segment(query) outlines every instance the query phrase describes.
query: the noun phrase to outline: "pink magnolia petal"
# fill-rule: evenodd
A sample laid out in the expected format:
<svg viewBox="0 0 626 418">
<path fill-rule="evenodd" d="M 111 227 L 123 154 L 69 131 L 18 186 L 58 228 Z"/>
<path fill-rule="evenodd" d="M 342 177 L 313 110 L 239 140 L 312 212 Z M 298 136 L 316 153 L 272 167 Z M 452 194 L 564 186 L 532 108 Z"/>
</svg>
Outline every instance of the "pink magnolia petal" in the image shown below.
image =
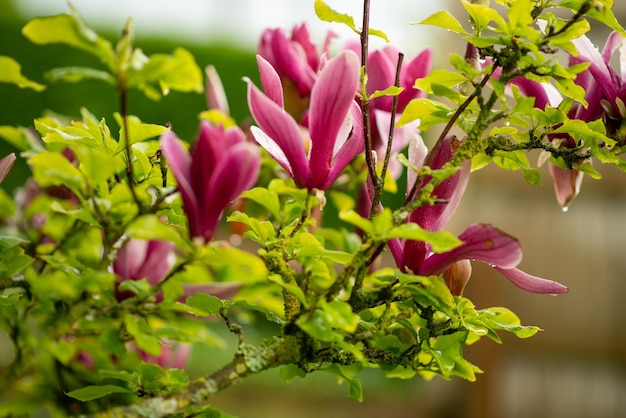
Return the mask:
<svg viewBox="0 0 626 418">
<path fill-rule="evenodd" d="M 215 235 L 218 223 L 226 207 L 244 191 L 251 187 L 257 180 L 260 167 L 260 158 L 258 149 L 251 144 L 241 143 L 231 147 L 220 163 L 214 170 L 207 190 L 211 200 L 203 210 L 203 217 L 202 222 L 205 240 L 209 241 Z"/>
<path fill-rule="evenodd" d="M 261 85 L 265 94 L 280 107 L 284 107 L 284 99 L 282 83 L 278 74 L 272 65 L 265 59 L 258 54 L 256 58 L 259 70 Z"/>
<path fill-rule="evenodd" d="M 439 254 L 433 254 L 426 258 L 420 271 L 421 274 L 440 274 L 455 262 L 466 259 L 479 261 L 502 268 L 511 268 L 516 266 L 522 259 L 522 254 L 520 245 L 517 239 L 490 225 L 480 224 L 473 224 L 468 227 L 458 238 L 463 241 L 462 245 L 450 251 Z"/>
<path fill-rule="evenodd" d="M 398 113 L 404 111 L 408 102 L 416 98 L 425 97 L 425 93 L 420 90 L 414 88 L 415 81 L 428 75 L 432 67 L 433 55 L 432 49 L 428 48 L 424 50 L 416 57 L 403 67 L 401 74 L 401 81 L 400 85 L 405 88 L 403 92 L 401 92 L 398 98 Z"/>
<path fill-rule="evenodd" d="M 227 115 L 230 115 L 228 101 L 221 80 L 214 66 L 210 65 L 205 68 L 206 80 L 206 94 L 207 104 L 209 109 L 216 109 Z"/>
<path fill-rule="evenodd" d="M 387 54 L 384 50 L 378 50 L 374 51 L 369 54 L 367 88 L 369 96 L 377 90 L 382 91 L 394 85 L 396 69 L 396 64 L 398 59 L 397 55 L 392 57 Z M 372 102 L 374 108 L 389 112 L 391 111 L 393 98 L 390 96 L 382 96 L 374 99 Z"/>
<path fill-rule="evenodd" d="M 197 199 L 200 210 L 210 204 L 210 194 L 207 189 L 211 179 L 213 171 L 223 158 L 226 151 L 226 147 L 223 128 L 216 127 L 206 120 L 201 120 L 198 134 L 191 151 L 191 183 Z"/>
<path fill-rule="evenodd" d="M 118 252 L 117 256 L 113 264 L 113 271 L 121 278 L 127 280 L 136 280 L 141 279 L 140 274 L 141 267 L 146 258 L 148 249 L 148 240 L 130 239 Z"/>
<path fill-rule="evenodd" d="M 396 238 L 388 240 L 387 244 L 396 264 L 398 268 L 404 271 L 405 265 L 405 259 L 403 247 L 402 242 Z"/>
<path fill-rule="evenodd" d="M 600 88 L 604 91 L 607 98 L 612 103 L 617 95 L 616 81 L 610 69 L 605 62 L 602 55 L 589 39 L 584 35 L 573 40 L 572 42 L 579 53 L 578 59 L 590 62 L 590 67 L 585 71 L 589 71 L 592 73 Z"/>
<path fill-rule="evenodd" d="M 297 44 L 301 47 L 309 67 L 314 70 L 317 70 L 319 65 L 319 59 L 320 53 L 318 53 L 317 48 L 312 42 L 308 28 L 306 24 L 304 23 L 295 26 L 292 30 L 292 34 L 291 39 Z"/>
<path fill-rule="evenodd" d="M 146 256 L 138 272 L 138 278 L 146 278 L 151 285 L 155 285 L 164 279 L 169 271 L 174 265 L 176 258 L 174 252 L 174 245 L 170 242 L 158 240 L 150 240 L 147 245 Z"/>
<path fill-rule="evenodd" d="M 276 160 L 291 177 L 294 177 L 294 174 L 289 162 L 283 151 L 275 141 L 256 126 L 251 126 L 250 129 L 252 135 L 257 143 L 267 151 L 274 160 Z"/>
<path fill-rule="evenodd" d="M 624 38 L 619 32 L 613 31 L 609 36 L 601 53 L 603 59 L 606 65 L 609 67 L 611 59 L 613 55 L 622 45 Z"/>
<path fill-rule="evenodd" d="M 167 163 L 173 174 L 178 184 L 178 189 L 180 193 L 188 220 L 190 232 L 191 236 L 201 235 L 199 226 L 200 218 L 198 201 L 192 185 L 191 172 L 192 159 L 189 153 L 185 149 L 180 141 L 173 132 L 165 132 L 160 139 L 162 152 L 166 159 Z"/>
<path fill-rule="evenodd" d="M 535 293 L 557 295 L 569 292 L 567 286 L 565 286 L 555 281 L 545 279 L 528 274 L 516 268 L 507 269 L 498 267 L 494 268 L 502 274 L 514 284 L 524 290 Z"/>
<path fill-rule="evenodd" d="M 439 203 L 429 206 L 423 206 L 415 210 L 409 217 L 409 221 L 417 223 L 425 229 L 431 231 L 441 230 L 448 222 L 455 211 L 466 188 L 469 179 L 470 169 L 470 160 L 463 163 L 455 174 L 440 183 L 433 191 L 432 195 L 438 199 L 444 201 L 444 203 Z M 460 143 L 453 135 L 437 143 L 427 156 L 425 163 L 433 169 L 437 169 L 441 168 L 452 159 Z"/>
<path fill-rule="evenodd" d="M 360 65 L 357 57 L 352 51 L 345 51 L 325 64 L 311 92 L 311 101 L 309 113 L 309 127 L 311 139 L 310 165 L 312 182 L 318 184 L 323 183 L 328 175 L 330 167 L 334 145 L 346 116 L 350 110 L 358 87 Z"/>
<path fill-rule="evenodd" d="M 333 159 L 331 167 L 327 177 L 320 187 L 313 185 L 323 190 L 327 189 L 332 184 L 345 168 L 356 156 L 364 151 L 363 129 L 362 118 L 359 106 L 353 100 L 353 105 L 351 111 L 352 128 L 348 138 L 337 152 Z"/>
<path fill-rule="evenodd" d="M 520 92 L 525 95 L 535 97 L 535 102 L 534 106 L 540 109 L 545 109 L 546 106 L 557 107 L 562 102 L 563 97 L 556 87 L 548 83 L 541 83 L 527 79 L 523 77 L 517 77 L 512 79 L 511 83 L 516 85 L 520 88 Z"/>
<path fill-rule="evenodd" d="M 285 111 L 274 102 L 261 93 L 251 82 L 248 82 L 248 102 L 252 115 L 262 131 L 279 147 L 288 162 L 292 172 L 293 177 L 297 184 L 301 187 L 307 184 L 310 176 L 309 167 L 303 142 L 298 125 Z"/>
<path fill-rule="evenodd" d="M 309 67 L 305 56 L 298 52 L 293 42 L 287 38 L 283 31 L 276 31 L 271 40 L 271 46 L 275 62 L 275 67 L 278 73 L 283 74 L 287 78 L 295 82 L 299 92 L 304 95 L 308 95 L 315 81 L 315 72 Z"/>
<path fill-rule="evenodd" d="M 563 169 L 552 164 L 549 164 L 549 171 L 552 177 L 557 201 L 562 208 L 567 208 L 578 194 L 581 186 L 584 175 L 581 171 Z"/>
<path fill-rule="evenodd" d="M 428 153 L 428 149 L 424 143 L 421 136 L 416 136 L 409 142 L 408 155 L 409 162 L 414 166 L 416 170 L 420 170 L 423 166 L 425 160 Z M 407 187 L 406 194 L 408 195 L 413 187 L 417 178 L 417 174 L 414 170 L 410 169 L 407 172 Z"/>
</svg>

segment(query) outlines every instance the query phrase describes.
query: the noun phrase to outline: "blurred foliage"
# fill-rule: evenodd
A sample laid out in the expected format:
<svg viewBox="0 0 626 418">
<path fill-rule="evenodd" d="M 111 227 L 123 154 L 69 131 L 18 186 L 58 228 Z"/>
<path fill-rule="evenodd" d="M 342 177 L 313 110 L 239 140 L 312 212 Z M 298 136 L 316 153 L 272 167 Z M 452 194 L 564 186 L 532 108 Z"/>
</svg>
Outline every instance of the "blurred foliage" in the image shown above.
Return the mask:
<svg viewBox="0 0 626 418">
<path fill-rule="evenodd" d="M 0 125 L 32 127 L 34 119 L 48 112 L 70 117 L 80 117 L 80 107 L 88 108 L 97 118 L 103 117 L 110 119 L 112 115 L 120 110 L 115 88 L 103 82 L 94 80 L 84 80 L 79 83 L 48 83 L 42 75 L 50 69 L 65 66 L 100 66 L 95 57 L 64 45 L 34 45 L 20 33 L 27 20 L 20 17 L 10 1 L 0 0 L 2 11 L 0 15 L 0 55 L 13 56 L 22 66 L 22 73 L 30 79 L 48 85 L 47 89 L 41 92 L 23 89 L 11 84 L 0 83 Z M 229 103 L 232 116 L 237 120 L 244 120 L 249 114 L 246 101 L 246 86 L 242 79 L 243 75 L 254 78 L 258 76 L 253 50 L 243 50 L 209 40 L 204 44 L 182 43 L 164 34 L 159 38 L 137 37 L 135 44 L 147 54 L 162 52 L 170 53 L 176 48 L 181 46 L 190 51 L 201 68 L 211 64 L 215 66 L 229 95 Z M 140 92 L 132 90 L 129 94 L 130 114 L 141 115 L 144 122 L 164 125 L 169 122 L 183 140 L 189 140 L 195 136 L 198 124 L 197 115 L 207 108 L 204 94 L 189 94 L 173 91 L 157 103 Z M 7 191 L 22 185 L 28 174 L 28 167 L 20 160 L 2 185 Z M 121 34 L 113 32 L 102 32 L 103 37 L 116 41 Z M 3 140 L 0 146 L 1 156 L 13 151 Z"/>
</svg>

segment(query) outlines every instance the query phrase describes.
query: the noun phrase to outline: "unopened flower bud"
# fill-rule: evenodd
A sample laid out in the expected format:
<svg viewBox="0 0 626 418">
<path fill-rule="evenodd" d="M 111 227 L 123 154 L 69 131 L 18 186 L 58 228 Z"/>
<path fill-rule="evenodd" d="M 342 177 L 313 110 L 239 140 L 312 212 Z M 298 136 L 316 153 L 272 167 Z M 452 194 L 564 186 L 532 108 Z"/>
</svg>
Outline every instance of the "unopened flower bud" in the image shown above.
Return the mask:
<svg viewBox="0 0 626 418">
<path fill-rule="evenodd" d="M 471 275 L 471 264 L 469 260 L 460 260 L 451 265 L 448 269 L 443 272 L 443 278 L 451 293 L 456 296 L 461 296 L 466 285 Z"/>
</svg>

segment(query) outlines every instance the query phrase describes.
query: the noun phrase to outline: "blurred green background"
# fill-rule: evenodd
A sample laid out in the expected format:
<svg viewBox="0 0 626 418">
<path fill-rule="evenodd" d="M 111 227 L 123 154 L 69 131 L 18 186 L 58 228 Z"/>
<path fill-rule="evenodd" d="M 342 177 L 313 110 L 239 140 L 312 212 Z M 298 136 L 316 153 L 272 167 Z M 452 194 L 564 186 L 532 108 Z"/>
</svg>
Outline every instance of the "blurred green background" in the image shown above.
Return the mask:
<svg viewBox="0 0 626 418">
<path fill-rule="evenodd" d="M 467 349 L 468 359 L 486 371 L 475 384 L 462 381 L 384 381 L 376 371 L 364 374 L 365 403 L 348 400 L 346 386 L 338 386 L 333 376 L 320 374 L 285 385 L 273 370 L 253 377 L 217 396 L 213 404 L 243 418 L 319 417 L 332 418 L 406 417 L 457 418 L 615 418 L 626 417 L 626 315 L 622 312 L 626 290 L 626 265 L 623 252 L 626 247 L 626 183 L 623 173 L 598 167 L 606 178 L 600 183 L 585 178 L 581 193 L 566 214 L 561 213 L 555 201 L 549 177 L 544 169 L 544 186 L 527 186 L 519 173 L 501 172 L 490 167 L 475 173 L 451 228 L 457 233 L 473 222 L 490 222 L 520 239 L 525 253 L 521 267 L 529 273 L 561 281 L 570 287 L 570 294 L 555 298 L 524 293 L 487 267 L 476 264 L 466 293 L 479 307 L 507 306 L 519 315 L 524 323 L 541 326 L 546 331 L 527 341 L 505 337 L 501 346 L 487 340 Z M 0 125 L 32 126 L 32 121 L 47 110 L 74 117 L 83 105 L 95 115 L 110 120 L 118 108 L 115 90 L 102 82 L 82 82 L 78 84 L 51 85 L 42 94 L 0 83 Z M 233 43 L 177 41 L 164 26 L 162 34 L 146 37 L 139 31 L 136 44 L 147 52 L 170 52 L 179 45 L 191 50 L 200 66 L 215 64 L 228 94 L 232 113 L 239 122 L 248 115 L 242 76 L 256 77 L 255 44 L 233 47 Z M 15 57 L 21 64 L 25 76 L 43 83 L 42 73 L 57 66 L 96 64 L 89 56 L 62 46 L 34 46 L 19 33 L 26 19 L 18 14 L 17 0 L 0 0 L 0 54 Z M 130 111 L 146 122 L 162 124 L 169 122 L 180 137 L 190 141 L 195 135 L 198 113 L 206 108 L 204 95 L 174 93 L 155 103 L 135 93 L 130 98 Z M 465 43 L 449 34 L 434 30 L 429 37 L 415 35 L 415 43 L 434 45 L 437 66 L 446 65 L 448 51 L 463 53 Z M 192 375 L 212 369 L 226 362 L 229 357 L 204 349 L 194 352 Z M 9 190 L 23 183 L 29 173 L 22 161 L 11 173 L 2 187 Z M 420 0 L 373 0 L 392 9 L 426 4 Z M 312 0 L 283 1 L 284 8 L 312 8 Z M 121 26 L 99 31 L 115 42 Z M 626 2 L 615 5 L 621 21 L 626 21 Z M 598 30 L 591 38 L 601 46 L 607 32 Z M 232 0 L 232 4 L 242 8 L 258 0 Z M 459 2 L 449 2 L 457 16 L 463 16 Z M 246 21 L 233 21 L 234 32 L 247 26 Z M 405 17 L 414 22 L 425 18 L 428 14 Z M 11 150 L 0 141 L 2 155 Z M 345 0 L 346 4 L 361 3 L 357 0 Z M 322 28 L 314 35 L 322 37 Z M 127 5 L 140 4 L 135 0 Z"/>
</svg>

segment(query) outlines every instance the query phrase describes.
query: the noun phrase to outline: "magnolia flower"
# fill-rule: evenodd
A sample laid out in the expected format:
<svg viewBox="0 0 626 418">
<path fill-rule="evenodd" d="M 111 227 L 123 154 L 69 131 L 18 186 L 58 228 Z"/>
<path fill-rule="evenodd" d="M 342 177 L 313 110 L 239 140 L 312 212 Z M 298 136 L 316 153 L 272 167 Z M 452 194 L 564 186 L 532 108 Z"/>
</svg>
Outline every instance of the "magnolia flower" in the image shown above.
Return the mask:
<svg viewBox="0 0 626 418">
<path fill-rule="evenodd" d="M 146 279 L 151 285 L 156 286 L 166 278 L 176 261 L 174 245 L 170 242 L 159 240 L 142 240 L 133 238 L 129 240 L 119 251 L 111 269 L 119 278 L 119 282 L 126 280 L 137 280 Z M 239 283 L 184 283 L 183 288 L 183 293 L 180 297 L 181 300 L 198 292 L 209 294 L 224 299 L 231 298 L 243 286 Z M 129 293 L 118 293 L 118 298 L 123 299 L 132 295 Z M 157 301 L 162 301 L 164 295 L 160 291 L 156 296 Z"/>
<path fill-rule="evenodd" d="M 359 106 L 354 99 L 358 88 L 360 64 L 356 55 L 351 51 L 344 51 L 324 65 L 312 87 L 309 107 L 303 127 L 299 126 L 296 120 L 285 111 L 283 97 L 283 86 L 278 74 L 272 65 L 260 56 L 257 57 L 264 94 L 248 79 L 248 101 L 249 107 L 258 127 L 251 127 L 251 131 L 255 139 L 287 172 L 294 180 L 298 186 L 304 188 L 326 190 L 355 156 L 363 150 L 362 118 Z M 302 132 L 304 127 L 308 128 L 311 148 L 307 151 Z"/>
<path fill-rule="evenodd" d="M 214 237 L 220 219 L 226 207 L 244 191 L 251 187 L 256 181 L 260 167 L 260 156 L 257 148 L 245 140 L 244 134 L 237 126 L 225 129 L 221 126 L 214 126 L 206 121 L 201 121 L 198 135 L 190 154 L 173 132 L 166 132 L 161 137 L 161 149 L 177 181 L 188 220 L 190 237 L 202 239 L 206 243 Z"/>
<path fill-rule="evenodd" d="M 566 292 L 567 288 L 559 283 L 527 274 L 516 268 L 522 257 L 521 247 L 517 239 L 490 225 L 482 224 L 472 224 L 457 237 L 464 243 L 454 249 L 440 254 L 433 253 L 427 242 L 392 239 L 388 244 L 398 267 L 404 271 L 422 275 L 436 275 L 443 274 L 452 292 L 460 295 L 472 270 L 468 270 L 467 260 L 476 260 L 489 264 L 517 286 L 525 290 L 536 293 L 559 294 Z M 458 206 L 467 184 L 470 172 L 470 163 L 466 160 L 455 174 L 439 184 L 431 194 L 439 200 L 446 202 L 417 208 L 409 217 L 407 221 L 416 223 L 428 231 L 439 231 L 445 227 Z M 452 159 L 460 143 L 455 137 L 448 137 L 441 141 L 427 154 L 423 141 L 414 141 L 409 146 L 409 160 L 418 169 L 425 165 L 437 170 Z M 416 180 L 415 172 L 407 178 L 407 191 L 412 188 Z"/>
<path fill-rule="evenodd" d="M 258 54 L 271 64 L 280 77 L 283 83 L 292 82 L 301 97 L 308 97 L 311 93 L 321 61 L 320 57 L 327 52 L 329 43 L 334 35 L 329 32 L 320 51 L 312 42 L 306 24 L 302 24 L 293 28 L 291 37 L 287 36 L 283 30 L 279 28 L 264 30 L 258 49 Z"/>
<path fill-rule="evenodd" d="M 172 341 L 166 340 L 161 343 L 161 354 L 157 356 L 151 355 L 143 351 L 138 349 L 133 345 L 131 349 L 137 350 L 142 360 L 151 363 L 156 364 L 165 369 L 173 368 L 182 369 L 186 367 L 191 353 L 191 344 L 186 344 L 176 343 Z"/>
</svg>

